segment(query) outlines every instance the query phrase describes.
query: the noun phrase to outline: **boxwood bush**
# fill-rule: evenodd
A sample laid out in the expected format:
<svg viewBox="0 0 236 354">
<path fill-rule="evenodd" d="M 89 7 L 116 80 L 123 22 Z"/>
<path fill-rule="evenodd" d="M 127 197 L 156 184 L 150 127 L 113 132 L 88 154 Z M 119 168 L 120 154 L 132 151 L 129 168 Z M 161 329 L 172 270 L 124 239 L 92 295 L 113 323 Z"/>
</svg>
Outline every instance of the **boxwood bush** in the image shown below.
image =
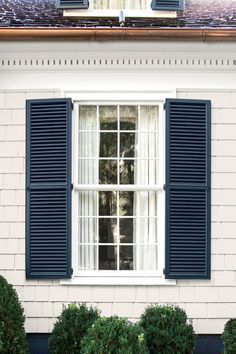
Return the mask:
<svg viewBox="0 0 236 354">
<path fill-rule="evenodd" d="M 7 281 L 4 277 L 0 275 L 0 354 L 23 354 L 27 353 L 26 336 L 24 328 L 24 324 L 25 318 L 24 319 L 23 309 L 19 301 L 18 296 L 14 288 Z"/>
<path fill-rule="evenodd" d="M 98 310 L 94 308 L 83 305 L 77 306 L 71 303 L 67 308 L 63 309 L 63 310 L 57 321 L 54 326 L 52 333 L 49 339 L 49 354 L 79 354 L 81 351 L 81 340 L 85 334 L 88 328 L 92 325 L 94 321 L 98 319 L 100 315 Z"/>
<path fill-rule="evenodd" d="M 140 326 L 144 329 L 148 347 L 150 354 L 168 354 L 172 353 L 179 354 L 192 354 L 194 349 L 195 337 L 194 331 L 192 325 L 188 323 L 186 314 L 184 310 L 178 307 L 166 306 L 149 306 L 141 316 L 140 322 Z"/>
<path fill-rule="evenodd" d="M 224 331 L 222 336 L 223 340 L 224 347 L 223 354 L 236 354 L 236 319 L 230 319 L 226 324 L 224 328 Z"/>
<path fill-rule="evenodd" d="M 83 339 L 81 345 L 81 353 L 84 354 L 148 354 L 144 334 L 139 326 L 130 322 L 126 319 L 115 316 L 105 318 L 105 317 L 98 319 L 88 330 L 87 333 Z"/>
</svg>

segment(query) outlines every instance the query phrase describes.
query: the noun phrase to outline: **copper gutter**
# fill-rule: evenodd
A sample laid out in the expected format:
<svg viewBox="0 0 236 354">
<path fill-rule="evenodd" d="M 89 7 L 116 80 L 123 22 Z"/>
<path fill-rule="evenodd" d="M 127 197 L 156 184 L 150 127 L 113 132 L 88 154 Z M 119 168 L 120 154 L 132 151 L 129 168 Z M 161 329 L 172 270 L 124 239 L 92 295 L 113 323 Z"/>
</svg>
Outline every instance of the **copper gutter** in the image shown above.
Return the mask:
<svg viewBox="0 0 236 354">
<path fill-rule="evenodd" d="M 0 28 L 0 40 L 48 40 L 104 40 L 164 40 L 181 40 L 188 41 L 186 40 L 205 41 L 236 41 L 236 29 L 225 28 L 217 29 L 213 28 L 207 29 L 175 28 L 96 28 Z"/>
</svg>

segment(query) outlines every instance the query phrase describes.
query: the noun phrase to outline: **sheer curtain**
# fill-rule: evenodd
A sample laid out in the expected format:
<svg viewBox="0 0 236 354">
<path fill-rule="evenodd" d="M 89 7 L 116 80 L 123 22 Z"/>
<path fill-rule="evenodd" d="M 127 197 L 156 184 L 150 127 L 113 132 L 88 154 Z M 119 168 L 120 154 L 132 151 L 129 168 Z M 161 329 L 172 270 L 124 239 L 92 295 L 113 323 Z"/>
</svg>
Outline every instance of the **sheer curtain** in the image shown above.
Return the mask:
<svg viewBox="0 0 236 354">
<path fill-rule="evenodd" d="M 98 184 L 97 151 L 97 110 L 96 106 L 81 106 L 79 112 L 79 125 L 78 148 L 79 152 L 78 173 L 78 184 Z M 97 266 L 97 254 L 95 245 L 87 245 L 90 243 L 95 243 L 97 235 L 97 219 L 90 216 L 97 216 L 97 191 L 81 191 L 79 195 L 79 220 L 79 270 L 94 270 Z"/>
<path fill-rule="evenodd" d="M 136 264 L 136 270 L 157 270 L 157 245 L 147 245 L 157 243 L 157 220 L 155 216 L 157 215 L 157 193 L 154 191 L 141 191 L 139 192 L 135 192 L 135 203 L 134 207 L 135 215 L 141 217 L 137 219 L 136 225 L 134 229 L 134 239 L 136 243 L 146 244 L 143 246 L 137 246 L 136 252 L 134 249 L 134 259 Z M 153 132 L 158 129 L 157 125 L 158 119 L 158 107 L 154 106 L 141 106 L 140 109 L 139 132 L 136 137 L 136 146 L 137 162 L 135 172 L 135 183 L 143 185 L 155 185 L 158 181 L 158 160 L 153 159 L 158 157 L 158 133 Z"/>
<path fill-rule="evenodd" d="M 146 8 L 146 0 L 93 0 L 93 9 L 135 9 L 137 10 Z"/>
</svg>

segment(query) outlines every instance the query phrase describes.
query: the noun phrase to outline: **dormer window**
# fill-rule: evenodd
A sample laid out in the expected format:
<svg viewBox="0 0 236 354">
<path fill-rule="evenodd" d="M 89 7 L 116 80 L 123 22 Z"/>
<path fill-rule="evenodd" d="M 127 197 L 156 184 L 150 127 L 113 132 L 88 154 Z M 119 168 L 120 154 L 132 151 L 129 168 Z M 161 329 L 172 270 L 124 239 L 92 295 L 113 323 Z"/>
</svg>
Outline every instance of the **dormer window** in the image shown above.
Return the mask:
<svg viewBox="0 0 236 354">
<path fill-rule="evenodd" d="M 57 0 L 57 7 L 64 10 L 64 16 L 73 17 L 119 17 L 119 12 L 123 11 L 125 17 L 140 17 L 144 18 L 147 17 L 154 17 L 166 18 L 164 17 L 174 18 L 177 16 L 176 11 L 184 9 L 184 0 Z"/>
</svg>

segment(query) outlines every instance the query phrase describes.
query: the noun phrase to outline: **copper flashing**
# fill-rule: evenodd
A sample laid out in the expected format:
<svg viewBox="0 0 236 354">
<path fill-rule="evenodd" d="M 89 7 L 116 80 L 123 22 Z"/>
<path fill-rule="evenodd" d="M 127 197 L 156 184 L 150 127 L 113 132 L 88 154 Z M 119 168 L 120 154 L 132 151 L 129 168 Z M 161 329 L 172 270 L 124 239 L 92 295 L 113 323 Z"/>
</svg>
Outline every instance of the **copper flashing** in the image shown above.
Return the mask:
<svg viewBox="0 0 236 354">
<path fill-rule="evenodd" d="M 9 28 L 0 28 L 0 40 L 59 40 L 139 40 L 177 40 L 214 41 L 236 41 L 236 29 L 228 28 L 190 29 L 192 28 L 111 28 L 15 28 L 11 27 Z"/>
</svg>

